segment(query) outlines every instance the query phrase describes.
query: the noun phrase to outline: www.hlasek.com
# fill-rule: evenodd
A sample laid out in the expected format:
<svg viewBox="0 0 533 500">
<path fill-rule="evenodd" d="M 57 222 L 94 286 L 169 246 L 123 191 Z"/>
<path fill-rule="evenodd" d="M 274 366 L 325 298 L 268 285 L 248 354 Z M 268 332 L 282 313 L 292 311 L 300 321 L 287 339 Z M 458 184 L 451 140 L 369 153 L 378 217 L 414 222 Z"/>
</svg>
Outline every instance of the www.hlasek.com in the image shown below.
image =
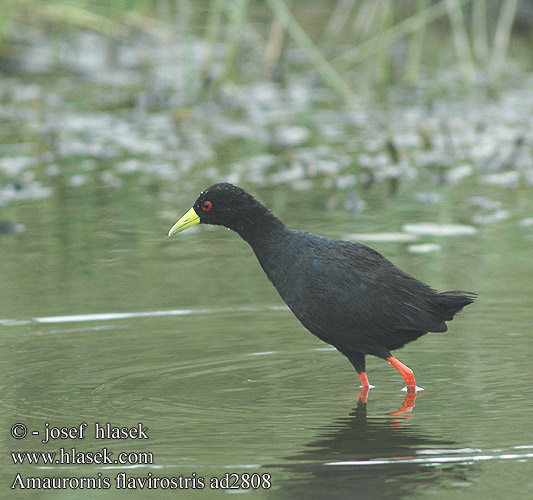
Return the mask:
<svg viewBox="0 0 533 500">
<path fill-rule="evenodd" d="M 157 476 L 150 472 L 143 476 L 135 475 L 121 471 L 110 476 L 105 475 L 100 471 L 95 476 L 82 477 L 28 476 L 17 472 L 11 485 L 12 489 L 139 489 L 219 489 L 223 490 L 234 489 L 246 490 L 253 489 L 269 489 L 271 485 L 271 475 L 267 473 L 226 473 L 220 476 L 203 477 L 193 472 L 189 475 L 169 476 Z M 14 465 L 31 465 L 48 467 L 56 465 L 99 465 L 150 466 L 154 464 L 154 456 L 152 452 L 121 452 L 115 453 L 104 447 L 95 451 L 80 451 L 75 447 L 62 447 L 55 451 L 12 451 L 11 456 Z M 118 440 L 149 439 L 147 427 L 140 423 L 132 427 L 119 427 L 108 424 L 94 423 L 94 439 Z M 84 439 L 88 424 L 84 422 L 75 427 L 55 427 L 46 422 L 40 443 L 45 444 L 59 440 L 71 440 Z M 20 440 L 28 437 L 28 429 L 25 424 L 17 423 L 12 426 L 11 434 L 14 439 Z M 40 437 L 41 431 L 32 430 L 31 435 Z"/>
</svg>

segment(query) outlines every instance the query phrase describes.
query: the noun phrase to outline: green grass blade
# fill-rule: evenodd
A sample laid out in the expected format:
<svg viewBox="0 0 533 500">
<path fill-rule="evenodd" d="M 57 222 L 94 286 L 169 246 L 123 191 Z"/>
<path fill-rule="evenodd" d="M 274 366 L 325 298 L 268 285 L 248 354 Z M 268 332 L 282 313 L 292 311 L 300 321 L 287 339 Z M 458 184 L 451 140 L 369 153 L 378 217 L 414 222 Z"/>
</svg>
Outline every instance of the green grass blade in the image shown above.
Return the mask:
<svg viewBox="0 0 533 500">
<path fill-rule="evenodd" d="M 473 82 L 475 79 L 475 69 L 471 53 L 468 35 L 466 29 L 461 6 L 459 0 L 447 0 L 446 2 L 452 30 L 452 36 L 454 43 L 459 64 L 464 77 L 469 82 Z"/>
<path fill-rule="evenodd" d="M 343 98 L 349 103 L 355 103 L 357 100 L 356 96 L 350 87 L 342 77 L 331 65 L 321 52 L 316 46 L 295 18 L 282 0 L 267 0 L 269 5 L 285 27 L 288 33 L 299 46 L 309 60 L 313 63 L 314 67 L 335 92 Z"/>
<path fill-rule="evenodd" d="M 489 54 L 489 46 L 487 28 L 488 28 L 487 19 L 487 0 L 474 0 L 472 8 L 472 37 L 474 54 L 479 62 L 484 63 L 487 61 Z"/>
<path fill-rule="evenodd" d="M 490 73 L 493 78 L 498 76 L 504 68 L 513 24 L 515 18 L 518 5 L 518 0 L 505 0 L 502 4 L 496 27 L 494 38 L 494 44 L 492 62 L 490 69 Z"/>
<path fill-rule="evenodd" d="M 359 44 L 355 47 L 345 52 L 330 62 L 338 69 L 347 69 L 368 58 L 378 52 L 387 48 L 390 44 L 399 40 L 427 25 L 447 15 L 448 11 L 446 0 L 442 1 L 427 8 L 421 11 L 393 26 L 389 29 Z M 457 0 L 457 5 L 465 5 L 473 0 Z"/>
</svg>

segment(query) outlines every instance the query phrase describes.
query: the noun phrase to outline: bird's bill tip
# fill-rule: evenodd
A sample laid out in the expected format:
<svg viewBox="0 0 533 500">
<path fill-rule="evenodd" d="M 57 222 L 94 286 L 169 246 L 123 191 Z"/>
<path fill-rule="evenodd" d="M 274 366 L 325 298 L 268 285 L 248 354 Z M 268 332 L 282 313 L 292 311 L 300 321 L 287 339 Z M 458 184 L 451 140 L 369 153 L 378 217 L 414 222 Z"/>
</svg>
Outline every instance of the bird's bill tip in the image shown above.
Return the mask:
<svg viewBox="0 0 533 500">
<path fill-rule="evenodd" d="M 190 227 L 199 223 L 200 219 L 194 208 L 192 208 L 176 222 L 169 231 L 168 236 L 171 236 L 180 232 Z"/>
</svg>

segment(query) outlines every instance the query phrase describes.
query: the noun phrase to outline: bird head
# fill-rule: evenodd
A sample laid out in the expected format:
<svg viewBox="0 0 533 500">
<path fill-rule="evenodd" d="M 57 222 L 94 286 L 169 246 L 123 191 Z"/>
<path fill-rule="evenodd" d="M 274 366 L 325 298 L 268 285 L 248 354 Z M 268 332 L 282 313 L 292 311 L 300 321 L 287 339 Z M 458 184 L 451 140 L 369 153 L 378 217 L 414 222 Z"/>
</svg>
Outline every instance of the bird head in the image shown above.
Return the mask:
<svg viewBox="0 0 533 500">
<path fill-rule="evenodd" d="M 199 223 L 204 224 L 221 225 L 238 232 L 257 210 L 266 211 L 266 208 L 251 195 L 241 188 L 228 183 L 217 183 L 201 192 L 191 208 L 182 218 L 177 221 L 167 234 L 171 236 L 188 228 Z"/>
</svg>

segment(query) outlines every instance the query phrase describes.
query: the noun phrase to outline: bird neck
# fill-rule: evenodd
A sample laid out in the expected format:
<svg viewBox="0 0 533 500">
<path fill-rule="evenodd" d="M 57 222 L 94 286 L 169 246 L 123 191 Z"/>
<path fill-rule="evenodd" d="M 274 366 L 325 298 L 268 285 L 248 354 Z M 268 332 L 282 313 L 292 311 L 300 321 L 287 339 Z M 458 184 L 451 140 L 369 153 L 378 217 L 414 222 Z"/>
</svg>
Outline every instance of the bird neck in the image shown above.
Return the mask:
<svg viewBox="0 0 533 500">
<path fill-rule="evenodd" d="M 236 232 L 255 249 L 258 246 L 263 245 L 272 238 L 279 237 L 279 235 L 285 233 L 288 229 L 285 224 L 264 206 L 258 203 L 258 205 L 248 212 L 245 216 L 234 222 L 230 228 Z"/>
</svg>

